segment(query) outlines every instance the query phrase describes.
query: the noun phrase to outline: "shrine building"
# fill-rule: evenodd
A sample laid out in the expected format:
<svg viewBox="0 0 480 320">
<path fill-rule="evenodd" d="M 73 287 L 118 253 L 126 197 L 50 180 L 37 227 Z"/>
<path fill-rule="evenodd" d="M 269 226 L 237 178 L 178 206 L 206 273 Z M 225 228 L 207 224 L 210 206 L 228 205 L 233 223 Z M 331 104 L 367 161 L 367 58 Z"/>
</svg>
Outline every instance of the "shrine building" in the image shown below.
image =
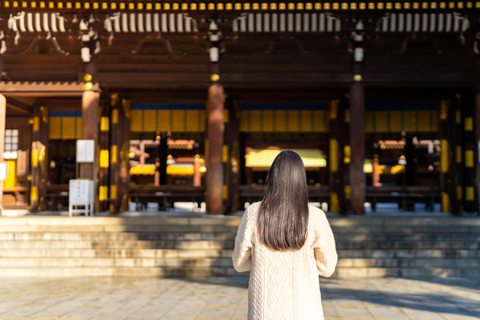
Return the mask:
<svg viewBox="0 0 480 320">
<path fill-rule="evenodd" d="M 4 209 L 28 209 L 33 212 L 64 209 L 68 204 L 68 184 L 71 179 L 93 179 L 96 211 L 117 213 L 134 204 L 139 211 L 154 202 L 164 211 L 177 202 L 206 203 L 206 211 L 213 214 L 236 212 L 262 197 L 265 179 L 271 162 L 281 150 L 296 150 L 302 157 L 306 166 L 310 200 L 333 212 L 364 214 L 366 206 L 375 211 L 380 203 L 396 203 L 399 210 L 438 210 L 455 213 L 478 212 L 480 171 L 480 1 L 259 1 L 194 0 L 148 1 L 0 1 L 0 147 L 3 166 L 2 203 Z M 80 162 L 86 151 L 77 149 L 78 140 L 93 140 L 92 161 Z"/>
</svg>

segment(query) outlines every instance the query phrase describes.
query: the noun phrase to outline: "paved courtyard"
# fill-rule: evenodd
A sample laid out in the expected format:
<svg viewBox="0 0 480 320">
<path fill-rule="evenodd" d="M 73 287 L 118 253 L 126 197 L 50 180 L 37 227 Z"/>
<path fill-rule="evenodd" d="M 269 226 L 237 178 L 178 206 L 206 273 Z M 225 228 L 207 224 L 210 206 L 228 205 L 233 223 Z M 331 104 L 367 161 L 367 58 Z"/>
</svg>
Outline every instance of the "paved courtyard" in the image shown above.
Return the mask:
<svg viewBox="0 0 480 320">
<path fill-rule="evenodd" d="M 248 279 L 244 277 L 214 278 L 196 280 L 136 278 L 65 278 L 61 279 L 33 278 L 0 278 L 0 320 L 85 320 L 89 319 L 108 320 L 151 320 L 155 319 L 170 320 L 246 319 L 247 311 L 247 293 Z M 349 280 L 329 279 L 321 279 L 323 304 L 326 320 L 383 320 L 418 319 L 424 320 L 447 319 L 480 319 L 480 278 L 427 278 L 411 279 L 387 278 L 385 279 L 353 279 Z"/>
</svg>

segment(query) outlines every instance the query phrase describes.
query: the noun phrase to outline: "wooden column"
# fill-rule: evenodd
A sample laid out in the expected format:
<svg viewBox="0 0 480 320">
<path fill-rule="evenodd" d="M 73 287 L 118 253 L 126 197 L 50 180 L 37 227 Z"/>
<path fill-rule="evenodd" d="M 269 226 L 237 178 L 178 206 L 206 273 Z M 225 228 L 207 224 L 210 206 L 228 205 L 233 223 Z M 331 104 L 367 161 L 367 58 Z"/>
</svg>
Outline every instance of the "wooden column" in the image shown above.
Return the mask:
<svg viewBox="0 0 480 320">
<path fill-rule="evenodd" d="M 457 186 L 461 187 L 463 186 L 457 184 L 458 173 L 457 170 L 456 162 L 461 162 L 462 157 L 461 146 L 458 145 L 457 141 L 456 127 L 461 118 L 460 112 L 455 106 L 457 102 L 450 100 L 442 100 L 440 107 L 440 134 L 441 144 L 440 167 L 441 174 L 440 178 L 441 186 L 441 212 L 447 212 L 460 213 L 460 203 L 462 196 L 462 191 L 458 192 Z"/>
<path fill-rule="evenodd" d="M 464 210 L 464 202 L 465 198 L 464 185 L 464 155 L 463 151 L 464 149 L 463 140 L 464 136 L 463 119 L 463 115 L 464 110 L 463 103 L 461 96 L 458 94 L 452 101 L 452 109 L 449 115 L 452 118 L 449 124 L 453 132 L 450 138 L 454 147 L 452 149 L 452 173 L 453 185 L 450 192 L 452 192 L 451 197 L 453 199 L 452 204 L 452 208 L 453 213 L 458 214 L 462 213 Z M 472 179 L 474 179 L 474 174 L 472 171 Z"/>
<path fill-rule="evenodd" d="M 475 120 L 475 124 L 474 128 L 476 148 L 477 154 L 480 153 L 480 87 L 477 87 L 477 90 L 474 95 Z M 476 200 L 477 212 L 479 216 L 480 214 L 480 176 L 480 158 L 477 159 L 475 166 L 475 172 L 476 182 L 475 184 L 477 192 L 476 193 Z"/>
<path fill-rule="evenodd" d="M 330 134 L 329 149 L 330 195 L 330 204 L 329 211 L 336 212 L 340 212 L 346 214 L 349 209 L 349 205 L 346 201 L 350 200 L 351 189 L 348 179 L 348 168 L 351 158 L 351 149 L 348 143 L 349 111 L 346 107 L 347 103 L 345 99 L 332 100 L 330 104 L 329 121 Z"/>
<path fill-rule="evenodd" d="M 162 132 L 161 134 L 160 132 L 159 154 L 159 169 L 158 167 L 159 175 L 159 184 L 162 185 L 167 185 L 167 170 L 168 148 L 168 133 L 166 132 Z"/>
<path fill-rule="evenodd" d="M 240 151 L 239 112 L 239 104 L 237 100 L 227 99 L 227 107 L 224 121 L 226 125 L 225 130 L 224 160 L 225 162 L 225 187 L 226 191 L 225 198 L 225 213 L 232 213 L 240 210 L 238 193 L 240 182 Z"/>
<path fill-rule="evenodd" d="M 350 122 L 350 139 L 351 153 L 350 174 L 351 202 L 352 212 L 355 214 L 364 214 L 365 190 L 365 175 L 363 170 L 365 154 L 365 91 L 364 86 L 361 82 L 361 77 L 359 79 L 356 75 L 357 80 L 360 80 L 353 83 L 350 88 L 350 118 L 355 120 Z"/>
<path fill-rule="evenodd" d="M 46 210 L 46 202 L 45 195 L 47 191 L 48 171 L 48 109 L 44 106 L 36 105 L 34 108 L 33 129 L 32 140 L 32 155 L 31 159 L 32 173 L 32 181 L 30 193 L 30 210 L 33 212 L 42 211 Z"/>
<path fill-rule="evenodd" d="M 0 163 L 3 163 L 4 141 L 5 135 L 6 111 L 6 98 L 1 93 L 0 95 Z M 4 181 L 0 180 L 0 216 L 2 215 L 3 211 L 2 201 L 3 199 L 3 182 Z"/>
<path fill-rule="evenodd" d="M 459 98 L 463 108 L 464 117 L 463 120 L 463 140 L 462 138 L 464 149 L 464 157 L 463 176 L 465 189 L 464 206 L 464 210 L 469 213 L 477 212 L 476 186 L 475 179 L 475 165 L 478 161 L 477 145 L 475 135 L 475 129 L 474 118 L 475 114 L 474 109 L 472 106 L 474 102 L 472 98 L 468 96 L 459 96 L 457 93 L 457 98 Z"/>
<path fill-rule="evenodd" d="M 99 151 L 99 99 L 100 93 L 88 90 L 83 92 L 82 99 L 82 140 L 94 140 L 94 161 L 91 163 L 77 163 L 77 170 L 78 174 L 77 178 L 93 180 L 95 193 L 95 211 L 98 211 L 99 207 L 98 186 L 98 175 L 97 171 Z"/>
<path fill-rule="evenodd" d="M 102 212 L 109 210 L 109 177 L 110 155 L 110 114 L 109 105 L 103 105 L 101 108 L 100 129 L 99 138 L 99 146 L 100 150 L 99 161 L 99 185 L 98 192 L 99 206 L 97 209 Z"/>
<path fill-rule="evenodd" d="M 224 94 L 223 87 L 218 83 L 214 83 L 209 88 L 208 111 L 208 153 L 206 185 L 207 195 L 207 211 L 211 214 L 221 214 L 224 210 L 222 203 L 223 181 L 224 183 L 223 170 L 223 162 L 224 124 Z"/>
<path fill-rule="evenodd" d="M 111 133 L 110 188 L 110 212 L 115 213 L 126 211 L 128 210 L 130 177 L 129 174 L 129 154 L 130 132 L 130 102 L 125 99 L 120 100 L 117 94 L 115 93 L 111 95 Z"/>
</svg>

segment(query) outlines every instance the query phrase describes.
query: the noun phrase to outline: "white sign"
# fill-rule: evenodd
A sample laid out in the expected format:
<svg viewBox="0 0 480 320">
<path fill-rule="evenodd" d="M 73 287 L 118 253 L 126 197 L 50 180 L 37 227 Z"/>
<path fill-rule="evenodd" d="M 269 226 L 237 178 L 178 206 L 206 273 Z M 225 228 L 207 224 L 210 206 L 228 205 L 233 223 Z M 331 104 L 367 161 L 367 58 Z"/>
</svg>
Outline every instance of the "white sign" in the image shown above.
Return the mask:
<svg viewBox="0 0 480 320">
<path fill-rule="evenodd" d="M 76 180 L 72 179 L 69 183 L 69 203 L 86 203 L 93 202 L 94 195 L 93 184 L 93 180 Z"/>
<path fill-rule="evenodd" d="M 95 145 L 94 140 L 77 140 L 76 158 L 76 162 L 79 163 L 93 163 L 94 161 L 95 149 Z"/>
<path fill-rule="evenodd" d="M 6 163 L 0 163 L 0 180 L 6 180 L 7 178 L 7 167 Z"/>
</svg>

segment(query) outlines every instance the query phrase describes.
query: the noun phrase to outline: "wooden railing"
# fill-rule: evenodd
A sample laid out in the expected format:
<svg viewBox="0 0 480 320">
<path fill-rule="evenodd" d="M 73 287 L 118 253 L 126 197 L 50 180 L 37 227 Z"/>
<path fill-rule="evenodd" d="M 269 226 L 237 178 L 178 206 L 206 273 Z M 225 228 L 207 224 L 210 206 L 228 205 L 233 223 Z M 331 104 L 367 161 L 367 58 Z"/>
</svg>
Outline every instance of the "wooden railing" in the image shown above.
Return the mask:
<svg viewBox="0 0 480 320">
<path fill-rule="evenodd" d="M 373 212 L 374 210 L 375 212 L 377 203 L 397 203 L 400 210 L 407 211 L 407 203 L 424 203 L 427 210 L 433 211 L 433 204 L 440 202 L 440 186 L 390 186 L 372 187 L 370 186 L 366 188 L 366 201 L 371 203 Z"/>
<path fill-rule="evenodd" d="M 137 186 L 130 188 L 130 200 L 136 204 L 136 209 L 139 210 L 146 207 L 149 202 L 154 202 L 158 203 L 161 209 L 166 210 L 176 202 L 192 202 L 197 203 L 198 208 L 205 200 L 205 188 L 186 185 L 174 185 L 152 186 Z"/>
</svg>

